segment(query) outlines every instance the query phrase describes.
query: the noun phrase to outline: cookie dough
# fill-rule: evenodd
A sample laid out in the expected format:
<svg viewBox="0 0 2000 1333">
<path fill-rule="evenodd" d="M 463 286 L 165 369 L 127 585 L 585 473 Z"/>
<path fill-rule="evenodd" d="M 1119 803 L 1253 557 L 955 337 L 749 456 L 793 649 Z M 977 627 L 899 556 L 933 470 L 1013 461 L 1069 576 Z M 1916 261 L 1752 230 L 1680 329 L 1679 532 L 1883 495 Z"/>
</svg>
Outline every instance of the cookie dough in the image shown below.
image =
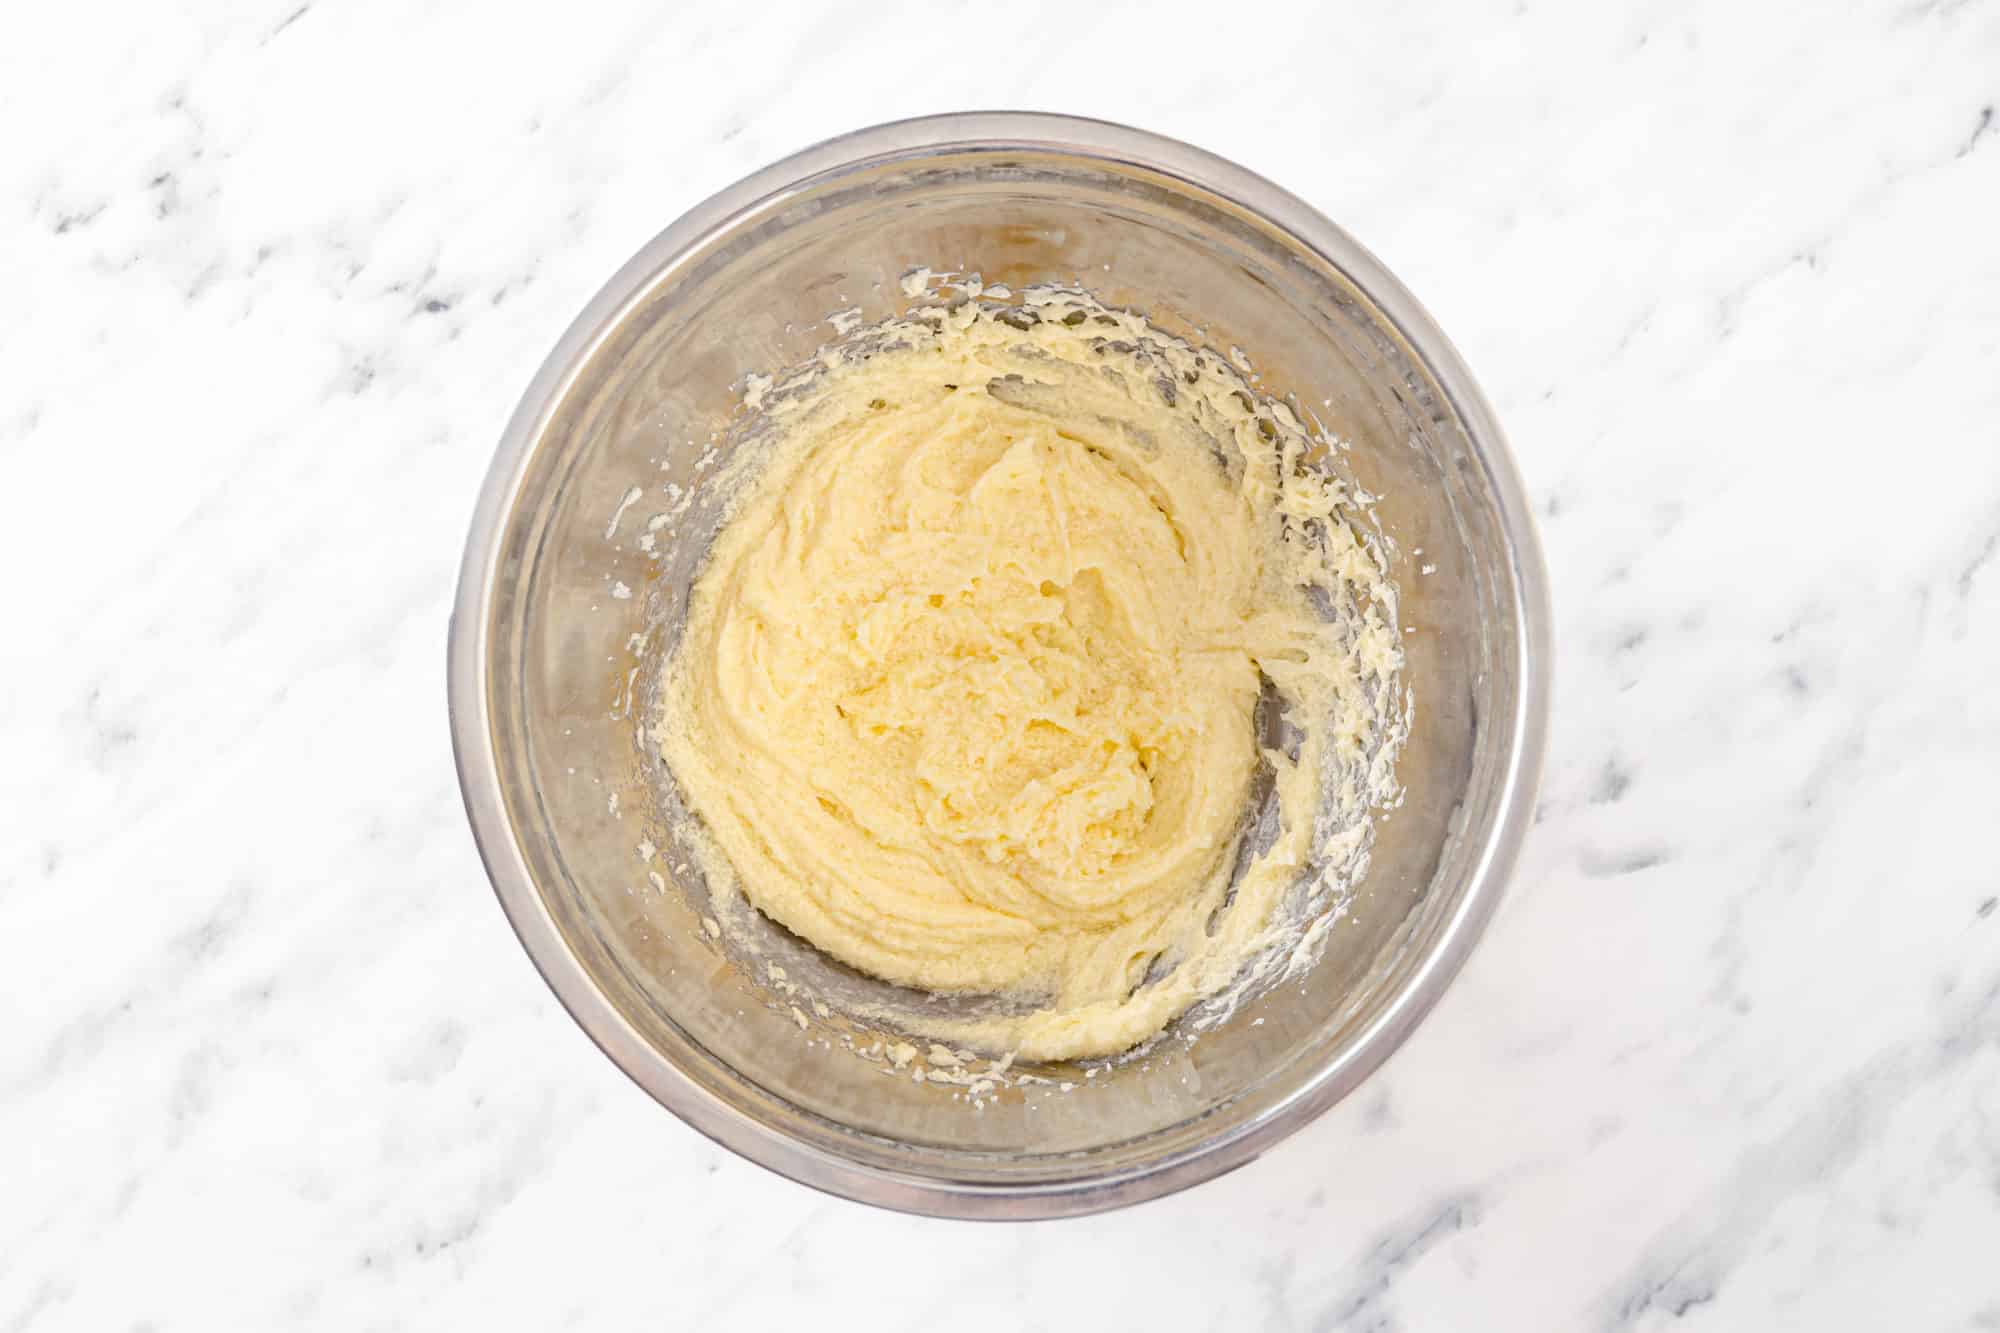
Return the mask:
<svg viewBox="0 0 2000 1333">
<path fill-rule="evenodd" d="M 1231 980 L 1266 942 L 1276 904 L 1308 858 L 1317 810 L 1342 762 L 1362 759 L 1398 657 L 1375 566 L 1340 519 L 1341 487 L 1301 461 L 1309 443 L 1289 412 L 1255 400 L 1228 365 L 1080 294 L 1042 292 L 1008 311 L 973 301 L 878 330 L 869 356 L 834 357 L 767 404 L 763 442 L 744 451 L 740 497 L 691 592 L 684 634 L 666 664 L 655 728 L 668 767 L 706 836 L 708 876 L 830 955 L 881 979 L 921 989 L 1007 996 L 994 1017 L 953 1025 L 950 1037 L 1038 1060 L 1104 1055 L 1131 1047 Z M 1282 828 L 1255 856 L 1238 856 L 1264 774 L 1275 781 Z M 1268 685 L 1301 739 L 1290 755 L 1262 743 L 1259 702 Z"/>
</svg>

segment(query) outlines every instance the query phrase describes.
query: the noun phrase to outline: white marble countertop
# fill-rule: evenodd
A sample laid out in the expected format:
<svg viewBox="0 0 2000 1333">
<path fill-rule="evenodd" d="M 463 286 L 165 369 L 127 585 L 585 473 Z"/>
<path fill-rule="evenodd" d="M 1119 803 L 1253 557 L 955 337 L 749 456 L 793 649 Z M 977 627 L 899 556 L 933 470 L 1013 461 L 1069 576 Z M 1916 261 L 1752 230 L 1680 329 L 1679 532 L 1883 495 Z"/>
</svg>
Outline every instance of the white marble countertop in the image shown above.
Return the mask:
<svg viewBox="0 0 2000 1333">
<path fill-rule="evenodd" d="M 538 6 L 201 0 L 189 8 L 16 6 L 0 22 L 0 455 L 6 478 L 0 874 L 0 1330 L 704 1325 L 1019 1328 L 1996 1328 L 2000 1310 L 2000 356 L 2000 4 L 1381 6 L 1336 16 L 1231 5 L 1213 35 L 1160 12 L 1045 3 L 889 17 L 850 1 L 774 21 L 770 6 Z M 1365 1089 L 1250 1167 L 1181 1196 L 1098 1219 L 1015 1227 L 926 1222 L 826 1199 L 725 1154 L 649 1101 L 582 1037 L 526 961 L 489 893 L 459 806 L 443 711 L 445 618 L 472 500 L 507 412 L 558 332 L 615 266 L 683 208 L 756 166 L 840 128 L 976 104 L 1104 115 L 1194 141 L 1276 178 L 1355 232 L 1429 304 L 1495 400 L 1529 482 L 1553 569 L 1558 656 L 1551 755 L 1537 823 L 1502 915 L 1432 1019 Z"/>
</svg>

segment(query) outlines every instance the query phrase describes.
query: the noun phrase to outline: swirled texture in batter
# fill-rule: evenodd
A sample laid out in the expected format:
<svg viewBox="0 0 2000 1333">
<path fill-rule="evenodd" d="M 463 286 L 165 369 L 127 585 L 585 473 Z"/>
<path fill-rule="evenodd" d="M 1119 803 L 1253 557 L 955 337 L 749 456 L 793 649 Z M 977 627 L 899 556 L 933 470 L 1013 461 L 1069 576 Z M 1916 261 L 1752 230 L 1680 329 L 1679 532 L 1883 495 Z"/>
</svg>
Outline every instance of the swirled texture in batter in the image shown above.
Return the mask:
<svg viewBox="0 0 2000 1333">
<path fill-rule="evenodd" d="M 976 303 L 898 326 L 870 358 L 838 361 L 770 410 L 772 433 L 692 592 L 684 637 L 669 661 L 657 729 L 665 759 L 714 846 L 709 877 L 734 883 L 756 908 L 845 963 L 889 981 L 930 990 L 1033 997 L 1025 1011 L 951 1029 L 956 1038 L 1038 1059 L 1101 1055 L 1129 1048 L 1229 981 L 1266 938 L 1273 906 L 1305 860 L 1329 761 L 1362 757 L 1376 713 L 1366 679 L 1384 685 L 1398 658 L 1378 602 L 1378 572 L 1336 515 L 1340 488 L 1299 461 L 1306 442 L 1291 419 L 1257 411 L 1227 366 L 1081 297 L 1046 295 L 1004 321 Z M 1275 775 L 1283 827 L 1273 843 L 1239 867 L 1239 849 L 1261 771 Z M 1258 707 L 1267 681 L 1304 738 L 1291 757 L 1260 745 Z M 1308 601 L 1312 587 L 1343 613 L 1326 620 Z"/>
</svg>

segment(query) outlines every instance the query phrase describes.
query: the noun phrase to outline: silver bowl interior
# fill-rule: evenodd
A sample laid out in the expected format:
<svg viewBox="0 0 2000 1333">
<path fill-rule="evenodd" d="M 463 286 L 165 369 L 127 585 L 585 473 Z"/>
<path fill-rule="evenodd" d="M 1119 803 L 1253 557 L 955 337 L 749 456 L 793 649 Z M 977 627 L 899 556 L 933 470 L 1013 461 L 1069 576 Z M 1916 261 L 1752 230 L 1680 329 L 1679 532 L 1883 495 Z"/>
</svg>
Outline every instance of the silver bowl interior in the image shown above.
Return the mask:
<svg viewBox="0 0 2000 1333">
<path fill-rule="evenodd" d="M 1408 294 L 1339 229 L 1270 184 L 1196 150 L 1129 130 L 1049 116 L 957 116 L 884 127 L 813 149 L 710 200 L 631 261 L 581 317 L 529 391 L 496 460 L 469 547 L 453 633 L 453 723 L 469 812 L 502 901 L 539 967 L 578 1019 L 632 1077 L 708 1135 L 799 1180 L 873 1203 L 939 1214 L 1026 1217 L 1095 1210 L 1169 1191 L 1239 1163 L 1346 1092 L 1393 1049 L 1455 971 L 1491 909 L 1527 816 L 1543 730 L 1546 596 L 1532 529 L 1498 431 L 1458 357 Z M 989 285 L 1076 282 L 1197 342 L 1247 351 L 1271 392 L 1291 394 L 1352 448 L 1333 464 L 1374 495 L 1397 587 L 1416 720 L 1400 765 L 1407 800 L 1379 822 L 1372 867 L 1309 973 L 1250 999 L 1192 1042 L 1169 1037 L 1139 1059 L 1041 1072 L 1076 1085 L 1003 1088 L 973 1105 L 960 1088 L 886 1074 L 841 1046 L 842 1021 L 799 1011 L 702 925 L 706 893 L 661 818 L 672 787 L 638 736 L 652 674 L 714 527 L 702 456 L 738 404 L 743 375 L 798 363 L 833 335 L 825 317 L 852 308 L 871 321 L 908 307 L 898 279 L 916 265 L 978 272 Z M 645 551 L 637 538 L 677 491 L 696 492 L 686 514 Z M 767 944 L 795 976 L 826 964 L 775 929 Z"/>
</svg>

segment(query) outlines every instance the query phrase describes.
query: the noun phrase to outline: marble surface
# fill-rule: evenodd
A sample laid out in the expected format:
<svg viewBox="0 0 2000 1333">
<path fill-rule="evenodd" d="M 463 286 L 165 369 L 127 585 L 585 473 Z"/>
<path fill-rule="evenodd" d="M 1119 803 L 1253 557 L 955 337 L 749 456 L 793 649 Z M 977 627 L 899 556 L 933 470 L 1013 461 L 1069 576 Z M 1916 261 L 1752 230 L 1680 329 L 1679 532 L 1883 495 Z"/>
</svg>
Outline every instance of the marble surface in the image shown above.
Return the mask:
<svg viewBox="0 0 2000 1333">
<path fill-rule="evenodd" d="M 702 1325 L 1019 1328 L 2000 1328 L 2000 704 L 2000 4 L 1380 6 L 1171 12 L 1048 3 L 891 13 L 852 1 L 808 8 L 205 0 L 191 6 L 12 6 L 0 21 L 0 459 L 5 461 L 0 812 L 0 1330 Z M 1557 605 L 1555 724 L 1537 823 L 1501 917 L 1433 1018 L 1365 1089 L 1254 1165 L 1188 1194 L 1106 1218 L 1018 1227 L 922 1222 L 823 1198 L 728 1156 L 649 1102 L 576 1031 L 525 960 L 489 894 L 459 807 L 444 717 L 444 627 L 466 520 L 504 416 L 557 333 L 609 272 L 679 210 L 758 165 L 842 127 L 976 104 L 1105 115 L 1199 142 L 1288 184 L 1375 248 L 1451 331 L 1508 425 L 1543 528 Z"/>
</svg>

